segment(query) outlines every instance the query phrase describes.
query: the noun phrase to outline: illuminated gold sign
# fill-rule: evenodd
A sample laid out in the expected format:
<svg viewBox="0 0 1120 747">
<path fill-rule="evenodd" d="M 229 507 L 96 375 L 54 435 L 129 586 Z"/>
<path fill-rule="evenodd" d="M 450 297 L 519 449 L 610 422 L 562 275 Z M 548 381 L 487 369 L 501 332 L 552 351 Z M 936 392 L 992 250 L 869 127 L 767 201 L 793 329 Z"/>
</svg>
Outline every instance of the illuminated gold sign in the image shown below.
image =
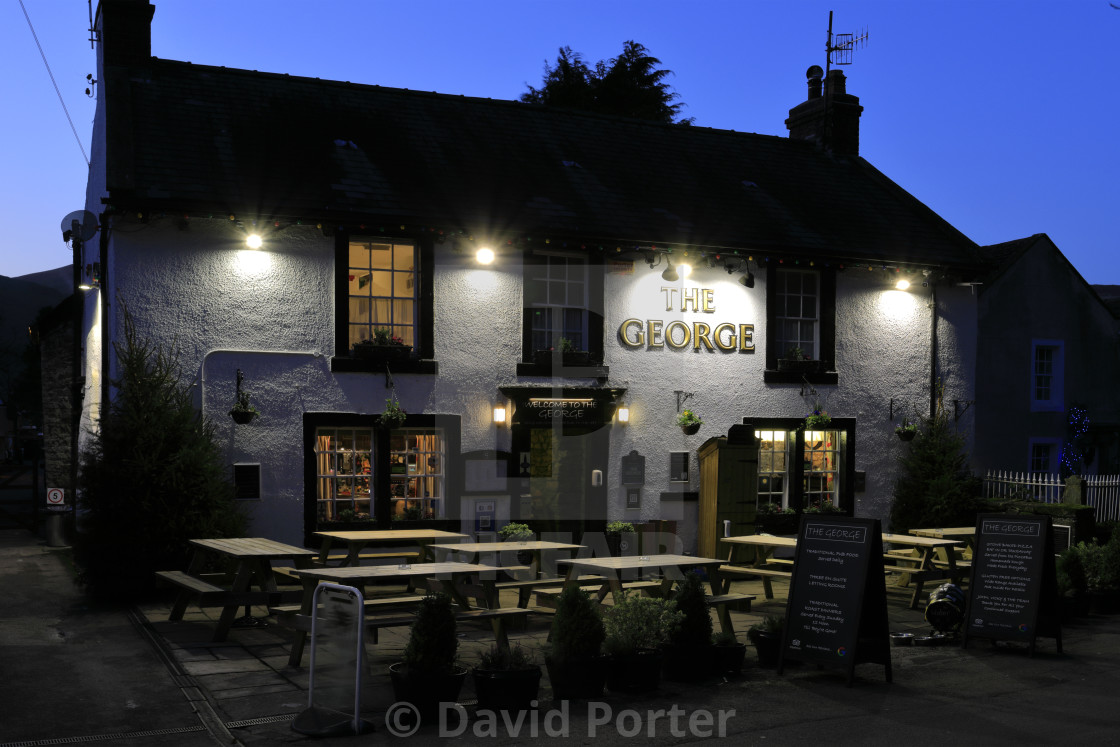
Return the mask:
<svg viewBox="0 0 1120 747">
<path fill-rule="evenodd" d="M 643 348 L 654 349 L 667 347 L 675 350 L 704 348 L 711 351 L 755 353 L 753 339 L 754 325 L 726 322 L 713 325 L 700 321 L 688 322 L 676 320 L 667 323 L 662 320 L 629 318 L 623 321 L 618 330 L 618 338 L 623 346 L 633 349 Z M 714 289 L 663 287 L 659 289 L 665 294 L 667 312 L 678 309 L 682 312 L 715 313 Z"/>
</svg>

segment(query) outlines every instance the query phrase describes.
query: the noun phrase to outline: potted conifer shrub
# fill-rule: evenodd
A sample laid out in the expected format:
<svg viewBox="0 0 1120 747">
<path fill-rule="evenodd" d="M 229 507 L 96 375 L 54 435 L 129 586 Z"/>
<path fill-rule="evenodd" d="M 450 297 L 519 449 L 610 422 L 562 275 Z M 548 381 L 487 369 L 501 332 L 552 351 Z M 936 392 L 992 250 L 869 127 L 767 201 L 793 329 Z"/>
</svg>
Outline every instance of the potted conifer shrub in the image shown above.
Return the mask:
<svg viewBox="0 0 1120 747">
<path fill-rule="evenodd" d="M 606 671 L 606 658 L 600 653 L 605 635 L 604 624 L 597 605 L 588 594 L 577 586 L 567 586 L 559 596 L 550 634 L 550 646 L 545 660 L 554 700 L 591 699 L 602 697 Z"/>
<path fill-rule="evenodd" d="M 673 599 L 682 617 L 680 624 L 671 634 L 668 642 L 664 647 L 664 673 L 667 679 L 675 681 L 696 681 L 707 676 L 712 655 L 712 635 L 713 627 L 702 581 L 695 572 L 689 572 L 679 585 Z"/>
<path fill-rule="evenodd" d="M 479 710 L 487 710 L 497 713 L 503 711 L 514 713 L 531 710 L 533 701 L 537 699 L 542 672 L 531 654 L 518 644 L 510 649 L 502 649 L 494 646 L 480 655 L 480 663 L 473 671 Z"/>
<path fill-rule="evenodd" d="M 784 625 L 784 617 L 778 616 L 767 616 L 761 622 L 753 624 L 747 631 L 748 638 L 755 647 L 758 657 L 759 665 L 765 667 L 776 667 L 778 663 Z"/>
<path fill-rule="evenodd" d="M 634 546 L 636 539 L 635 526 L 630 522 L 618 520 L 606 523 L 605 532 L 605 537 L 609 553 L 614 557 L 620 557 Z"/>
<path fill-rule="evenodd" d="M 719 632 L 712 636 L 712 670 L 715 675 L 740 675 L 745 659 L 746 645 L 737 640 L 733 633 L 725 632 Z"/>
<path fill-rule="evenodd" d="M 455 618 L 450 597 L 442 593 L 432 593 L 422 600 L 411 628 L 402 661 L 389 666 L 396 702 L 409 702 L 415 706 L 421 722 L 434 723 L 438 716 L 440 703 L 453 703 L 457 701 L 462 685 L 468 673 L 467 668 L 456 663 L 458 643 Z"/>
<path fill-rule="evenodd" d="M 681 622 L 683 614 L 677 610 L 675 601 L 653 597 L 645 597 L 624 591 L 616 604 L 606 612 L 604 622 L 606 634 L 604 645 L 608 656 L 606 684 L 611 691 L 630 693 L 647 692 L 659 688 L 663 656 L 661 649 Z"/>
</svg>

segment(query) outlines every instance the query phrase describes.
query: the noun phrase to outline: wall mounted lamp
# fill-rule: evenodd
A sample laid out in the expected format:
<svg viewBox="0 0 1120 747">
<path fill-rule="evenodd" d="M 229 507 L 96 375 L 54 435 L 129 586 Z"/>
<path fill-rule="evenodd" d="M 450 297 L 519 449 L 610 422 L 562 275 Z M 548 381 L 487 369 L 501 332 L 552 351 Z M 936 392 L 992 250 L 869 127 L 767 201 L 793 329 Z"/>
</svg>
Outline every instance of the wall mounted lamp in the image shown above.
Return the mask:
<svg viewBox="0 0 1120 747">
<path fill-rule="evenodd" d="M 677 281 L 680 277 L 677 271 L 673 267 L 668 257 L 666 255 L 667 268 L 663 271 L 662 276 L 663 280 L 670 281 Z"/>
<path fill-rule="evenodd" d="M 246 244 L 248 248 L 254 250 L 259 249 L 263 246 L 263 241 L 260 235 L 255 233 L 247 236 L 246 239 Z"/>
<path fill-rule="evenodd" d="M 495 256 L 493 250 L 487 247 L 480 247 L 476 253 L 476 260 L 481 264 L 487 265 L 493 263 Z"/>
<path fill-rule="evenodd" d="M 747 288 L 754 288 L 755 284 L 755 276 L 748 270 L 745 275 L 744 275 L 739 279 L 739 283 Z"/>
<path fill-rule="evenodd" d="M 503 403 L 494 404 L 493 411 L 493 421 L 495 425 L 502 426 L 506 425 L 508 414 L 508 407 Z"/>
<path fill-rule="evenodd" d="M 910 281 L 904 278 L 898 280 L 895 286 L 898 290 L 907 290 L 910 286 Z"/>
<path fill-rule="evenodd" d="M 624 403 L 619 405 L 616 411 L 616 415 L 617 419 L 620 424 L 628 424 L 630 420 L 630 409 L 628 405 Z"/>
</svg>

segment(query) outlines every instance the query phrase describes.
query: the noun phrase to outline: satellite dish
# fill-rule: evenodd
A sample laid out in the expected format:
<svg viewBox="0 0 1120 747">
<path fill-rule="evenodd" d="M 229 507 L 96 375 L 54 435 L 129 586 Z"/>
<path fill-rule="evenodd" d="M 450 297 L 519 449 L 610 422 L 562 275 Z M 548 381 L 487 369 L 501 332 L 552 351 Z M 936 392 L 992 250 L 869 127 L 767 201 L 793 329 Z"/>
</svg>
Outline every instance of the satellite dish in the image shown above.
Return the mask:
<svg viewBox="0 0 1120 747">
<path fill-rule="evenodd" d="M 61 228 L 65 241 L 69 238 L 78 238 L 84 242 L 93 237 L 99 229 L 96 216 L 87 210 L 77 210 L 65 216 L 61 223 Z M 78 224 L 76 236 L 74 232 L 74 222 Z"/>
</svg>

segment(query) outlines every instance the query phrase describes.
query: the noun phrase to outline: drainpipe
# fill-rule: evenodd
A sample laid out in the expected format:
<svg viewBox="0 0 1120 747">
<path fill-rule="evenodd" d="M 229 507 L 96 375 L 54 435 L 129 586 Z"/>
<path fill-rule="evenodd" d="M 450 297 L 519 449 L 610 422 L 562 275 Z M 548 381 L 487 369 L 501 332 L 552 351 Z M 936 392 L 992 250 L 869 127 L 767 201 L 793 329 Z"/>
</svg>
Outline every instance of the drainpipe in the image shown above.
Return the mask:
<svg viewBox="0 0 1120 747">
<path fill-rule="evenodd" d="M 930 307 L 931 311 L 929 381 L 929 416 L 932 420 L 936 413 L 938 394 L 938 319 L 936 285 L 931 283 Z"/>
</svg>

